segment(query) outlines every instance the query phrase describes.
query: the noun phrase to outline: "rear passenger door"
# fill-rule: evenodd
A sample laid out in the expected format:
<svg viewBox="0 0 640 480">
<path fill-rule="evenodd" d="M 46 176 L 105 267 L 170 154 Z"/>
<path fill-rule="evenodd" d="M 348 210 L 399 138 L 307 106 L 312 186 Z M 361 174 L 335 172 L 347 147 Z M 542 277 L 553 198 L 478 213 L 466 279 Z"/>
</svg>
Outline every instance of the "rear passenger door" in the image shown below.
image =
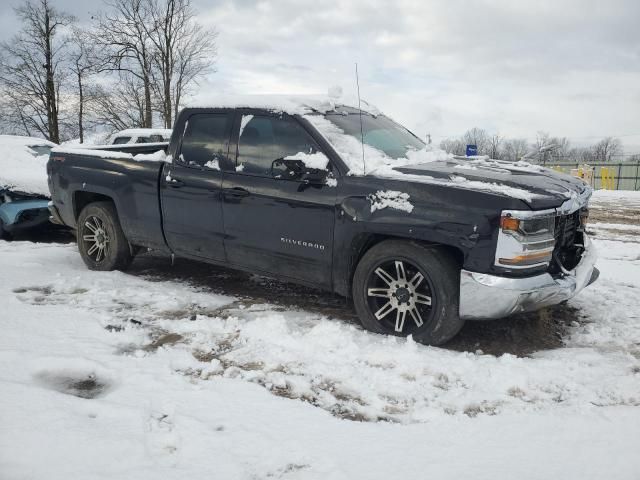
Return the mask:
<svg viewBox="0 0 640 480">
<path fill-rule="evenodd" d="M 230 263 L 261 272 L 276 274 L 326 287 L 331 287 L 331 267 L 336 194 L 336 189 L 324 183 L 311 185 L 299 179 L 291 179 L 280 166 L 273 169 L 274 161 L 287 157 L 293 158 L 300 154 L 312 154 L 319 151 L 318 145 L 296 118 L 287 115 L 245 110 L 237 115 L 234 136 L 237 140 L 235 171 L 228 172 L 223 183 L 223 209 L 225 224 L 225 247 Z"/>
<path fill-rule="evenodd" d="M 183 255 L 221 261 L 226 259 L 223 240 L 224 232 L 221 199 L 221 190 L 223 175 L 223 168 L 229 168 L 232 162 L 228 157 L 230 134 L 234 116 L 231 111 L 219 111 L 210 113 L 195 113 L 188 117 L 180 147 L 174 156 L 173 163 L 166 166 L 160 181 L 164 232 L 168 244 L 172 251 Z"/>
</svg>

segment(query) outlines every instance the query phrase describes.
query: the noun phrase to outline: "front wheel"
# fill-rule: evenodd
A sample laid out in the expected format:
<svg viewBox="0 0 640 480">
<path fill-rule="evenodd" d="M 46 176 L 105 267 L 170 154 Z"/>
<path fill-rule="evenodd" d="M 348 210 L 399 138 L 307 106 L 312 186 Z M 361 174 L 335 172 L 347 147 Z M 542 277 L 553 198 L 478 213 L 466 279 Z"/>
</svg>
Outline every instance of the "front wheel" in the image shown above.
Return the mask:
<svg viewBox="0 0 640 480">
<path fill-rule="evenodd" d="M 445 250 L 408 241 L 390 240 L 376 245 L 366 252 L 356 268 L 352 288 L 355 308 L 364 327 L 374 332 L 399 336 L 412 335 L 417 342 L 432 345 L 440 345 L 455 337 L 465 322 L 459 318 L 459 292 L 460 268 L 454 258 Z"/>
<path fill-rule="evenodd" d="M 121 228 L 115 207 L 109 202 L 98 202 L 87 205 L 80 213 L 77 224 L 77 242 L 80 255 L 89 269 L 102 271 L 123 270 L 129 266 L 133 258 L 126 238 Z"/>
</svg>

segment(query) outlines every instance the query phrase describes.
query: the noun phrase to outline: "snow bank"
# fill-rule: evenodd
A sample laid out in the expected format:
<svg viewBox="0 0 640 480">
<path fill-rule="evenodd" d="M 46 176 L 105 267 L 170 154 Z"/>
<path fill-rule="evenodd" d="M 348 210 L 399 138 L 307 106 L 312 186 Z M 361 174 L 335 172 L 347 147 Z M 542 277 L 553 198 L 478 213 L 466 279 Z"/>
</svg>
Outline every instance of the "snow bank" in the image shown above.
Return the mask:
<svg viewBox="0 0 640 480">
<path fill-rule="evenodd" d="M 595 190 L 592 195 L 592 200 L 605 202 L 612 201 L 618 201 L 623 204 L 630 201 L 637 202 L 640 198 L 640 191 L 611 190 Z"/>
<path fill-rule="evenodd" d="M 424 477 L 424 472 L 438 479 L 497 478 L 636 479 L 640 467 L 637 434 L 640 419 L 638 290 L 640 286 L 640 245 L 613 236 L 607 240 L 594 240 L 600 251 L 602 279 L 579 294 L 562 312 L 573 312 L 576 319 L 561 347 L 520 357 L 424 347 L 408 339 L 370 334 L 350 320 L 330 319 L 322 314 L 215 294 L 204 284 L 189 285 L 187 281 L 159 281 L 153 269 L 139 276 L 117 272 L 89 272 L 72 246 L 0 242 L 0 301 L 3 306 L 0 341 L 0 470 L 6 478 L 132 478 L 139 479 L 230 478 L 379 479 Z M 417 445 L 429 446 L 416 455 L 390 455 L 389 445 L 401 452 L 414 452 Z"/>
<path fill-rule="evenodd" d="M 0 188 L 19 191 L 38 195 L 49 196 L 49 191 L 47 181 L 46 165 L 48 160 L 48 155 L 36 155 L 34 151 L 29 148 L 29 145 L 56 146 L 54 144 L 45 140 L 28 137 L 10 136 L 0 136 Z"/>
</svg>

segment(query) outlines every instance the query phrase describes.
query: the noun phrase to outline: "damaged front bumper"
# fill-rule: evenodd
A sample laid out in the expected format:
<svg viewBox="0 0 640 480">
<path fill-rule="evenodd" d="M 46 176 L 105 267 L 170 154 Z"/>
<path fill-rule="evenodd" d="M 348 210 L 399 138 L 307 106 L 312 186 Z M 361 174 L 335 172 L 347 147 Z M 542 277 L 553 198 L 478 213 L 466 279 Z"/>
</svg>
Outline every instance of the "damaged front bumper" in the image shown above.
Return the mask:
<svg viewBox="0 0 640 480">
<path fill-rule="evenodd" d="M 585 287 L 597 279 L 599 272 L 594 266 L 597 257 L 595 249 L 585 234 L 584 241 L 585 250 L 579 263 L 575 268 L 567 274 L 554 276 L 548 273 L 522 278 L 510 278 L 462 270 L 460 286 L 460 317 L 466 319 L 493 319 L 502 318 L 515 313 L 535 311 L 544 307 L 554 305 L 571 298 L 577 294 Z"/>
</svg>

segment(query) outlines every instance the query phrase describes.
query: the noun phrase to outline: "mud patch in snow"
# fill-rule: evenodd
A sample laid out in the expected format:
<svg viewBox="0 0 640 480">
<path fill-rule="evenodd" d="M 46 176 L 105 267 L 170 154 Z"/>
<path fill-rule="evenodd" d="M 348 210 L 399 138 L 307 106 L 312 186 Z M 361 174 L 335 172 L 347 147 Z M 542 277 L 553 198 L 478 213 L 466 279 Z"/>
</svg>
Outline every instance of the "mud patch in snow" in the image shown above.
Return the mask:
<svg viewBox="0 0 640 480">
<path fill-rule="evenodd" d="M 91 399 L 99 397 L 107 393 L 112 386 L 109 381 L 100 377 L 95 372 L 78 372 L 62 370 L 58 371 L 54 370 L 45 370 L 39 372 L 34 375 L 35 380 L 42 385 L 58 392 L 86 399 Z"/>
</svg>

